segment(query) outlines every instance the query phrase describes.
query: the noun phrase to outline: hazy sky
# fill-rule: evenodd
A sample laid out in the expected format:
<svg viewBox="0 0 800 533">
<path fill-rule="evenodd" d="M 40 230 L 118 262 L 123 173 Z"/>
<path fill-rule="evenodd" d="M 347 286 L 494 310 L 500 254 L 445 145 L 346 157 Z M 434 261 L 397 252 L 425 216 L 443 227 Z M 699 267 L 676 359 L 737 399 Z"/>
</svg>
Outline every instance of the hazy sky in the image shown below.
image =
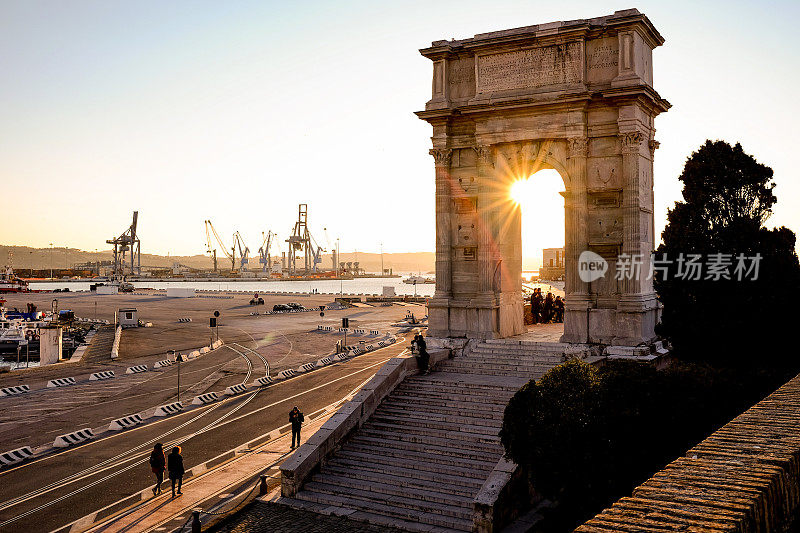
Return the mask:
<svg viewBox="0 0 800 533">
<path fill-rule="evenodd" d="M 416 51 L 434 40 L 553 21 L 599 16 L 634 6 L 647 14 L 667 42 L 654 52 L 655 87 L 674 107 L 658 118 L 655 180 L 657 232 L 662 231 L 667 209 L 680 196 L 678 177 L 687 156 L 707 138 L 737 142 L 775 170 L 779 202 L 770 224 L 800 229 L 800 186 L 796 88 L 800 86 L 795 38 L 800 2 L 713 2 L 479 1 L 349 2 L 55 1 L 0 1 L 0 150 L 0 243 L 104 249 L 104 241 L 125 229 L 137 208 L 144 253 L 196 254 L 205 252 L 204 220 L 209 217 L 226 240 L 238 229 L 252 250 L 259 248 L 262 232 L 271 229 L 284 240 L 291 229 L 299 202 L 309 203 L 310 229 L 321 245 L 340 236 L 342 251 L 377 251 L 382 241 L 386 251 L 434 250 L 434 165 L 429 154 L 431 128 L 413 115 L 430 97 L 431 64 Z M 524 229 L 525 235 L 543 246 L 563 244 L 563 217 L 543 231 Z M 539 200 L 557 211 L 564 204 L 551 188 Z"/>
</svg>

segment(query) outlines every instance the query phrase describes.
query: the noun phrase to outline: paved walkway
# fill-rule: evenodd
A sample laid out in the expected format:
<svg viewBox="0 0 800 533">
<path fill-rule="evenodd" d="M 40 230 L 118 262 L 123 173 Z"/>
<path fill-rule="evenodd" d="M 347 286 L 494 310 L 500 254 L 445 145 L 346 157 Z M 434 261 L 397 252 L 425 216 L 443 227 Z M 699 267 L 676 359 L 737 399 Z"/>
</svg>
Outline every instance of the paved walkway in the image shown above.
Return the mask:
<svg viewBox="0 0 800 533">
<path fill-rule="evenodd" d="M 560 342 L 560 339 L 564 332 L 564 323 L 552 323 L 550 324 L 543 324 L 527 325 L 527 332 L 524 334 L 512 337 L 510 339 L 519 340 L 528 340 L 540 342 Z"/>
<path fill-rule="evenodd" d="M 181 496 L 172 499 L 170 483 L 166 479 L 162 489 L 162 495 L 153 497 L 107 524 L 100 524 L 90 530 L 107 533 L 158 531 L 172 531 L 186 523 L 193 509 L 200 508 L 207 510 L 219 506 L 223 511 L 230 509 L 240 502 L 241 498 L 233 498 L 230 505 L 218 505 L 221 500 L 213 498 L 221 494 L 230 497 L 230 492 L 260 473 L 264 473 L 271 477 L 270 486 L 278 486 L 280 479 L 280 473 L 277 467 L 289 454 L 291 442 L 290 431 L 261 445 L 251 447 L 255 454 L 243 449 L 224 465 L 204 473 L 196 473 L 215 465 L 203 465 L 191 468 L 193 475 L 183 486 Z M 313 435 L 319 428 L 333 413 L 333 411 L 306 423 L 303 428 L 302 435 L 303 442 Z M 201 514 L 201 522 L 207 522 L 208 516 Z M 244 487 L 244 492 L 249 492 L 252 482 Z"/>
<path fill-rule="evenodd" d="M 348 533 L 356 532 L 371 533 L 406 533 L 397 529 L 350 520 L 346 517 L 323 515 L 308 511 L 295 509 L 283 505 L 257 500 L 246 507 L 241 511 L 210 530 L 214 533 Z"/>
</svg>

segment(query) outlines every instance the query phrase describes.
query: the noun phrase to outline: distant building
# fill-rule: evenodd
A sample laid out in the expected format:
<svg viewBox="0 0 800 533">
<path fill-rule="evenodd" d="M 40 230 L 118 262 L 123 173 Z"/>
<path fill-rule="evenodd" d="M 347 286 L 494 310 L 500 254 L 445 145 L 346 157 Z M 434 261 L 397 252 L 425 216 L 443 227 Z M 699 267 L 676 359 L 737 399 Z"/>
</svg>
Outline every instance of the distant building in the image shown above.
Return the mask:
<svg viewBox="0 0 800 533">
<path fill-rule="evenodd" d="M 563 247 L 561 248 L 549 248 L 543 249 L 543 256 L 542 265 L 539 272 L 540 279 L 545 280 L 560 280 L 564 278 L 565 272 L 564 257 L 565 251 Z"/>
</svg>

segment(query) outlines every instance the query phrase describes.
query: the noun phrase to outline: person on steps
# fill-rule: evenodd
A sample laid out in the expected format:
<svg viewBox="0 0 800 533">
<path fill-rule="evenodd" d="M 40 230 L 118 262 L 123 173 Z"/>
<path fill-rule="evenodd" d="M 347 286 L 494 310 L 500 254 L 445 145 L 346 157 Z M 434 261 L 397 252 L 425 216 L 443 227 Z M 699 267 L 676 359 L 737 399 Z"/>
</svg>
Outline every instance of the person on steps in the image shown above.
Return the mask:
<svg viewBox="0 0 800 533">
<path fill-rule="evenodd" d="M 294 449 L 295 447 L 300 445 L 300 434 L 302 425 L 304 421 L 304 416 L 302 412 L 300 412 L 297 406 L 293 406 L 295 407 L 290 411 L 289 416 L 289 422 L 291 423 L 292 431 L 292 442 L 291 449 Z"/>
<path fill-rule="evenodd" d="M 177 495 L 182 495 L 181 489 L 182 487 L 182 479 L 185 472 L 183 462 L 183 458 L 181 454 L 181 448 L 177 446 L 172 449 L 167 461 L 167 467 L 172 487 L 172 497 L 176 497 L 176 482 L 177 484 Z"/>
<path fill-rule="evenodd" d="M 429 361 L 430 357 L 427 351 L 426 342 L 421 334 L 416 334 L 412 343 L 412 344 L 416 345 L 417 352 L 416 356 L 418 367 L 423 374 L 429 374 Z"/>
<path fill-rule="evenodd" d="M 161 442 L 156 444 L 155 444 L 149 460 L 152 472 L 156 475 L 156 484 L 153 489 L 154 496 L 161 493 L 161 486 L 163 482 L 166 465 L 166 459 Z"/>
</svg>

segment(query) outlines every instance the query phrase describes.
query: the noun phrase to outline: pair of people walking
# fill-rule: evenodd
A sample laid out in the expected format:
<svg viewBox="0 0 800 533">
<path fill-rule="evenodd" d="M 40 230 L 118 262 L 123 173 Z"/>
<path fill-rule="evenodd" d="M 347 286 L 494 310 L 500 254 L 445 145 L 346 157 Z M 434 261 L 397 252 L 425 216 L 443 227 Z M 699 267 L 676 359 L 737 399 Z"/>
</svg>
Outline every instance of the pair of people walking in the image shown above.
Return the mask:
<svg viewBox="0 0 800 533">
<path fill-rule="evenodd" d="M 172 488 L 172 497 L 176 497 L 176 484 L 177 486 L 177 495 L 182 495 L 181 489 L 183 476 L 185 472 L 181 453 L 181 449 L 178 445 L 174 447 L 168 457 L 164 454 L 162 443 L 157 443 L 154 447 L 149 460 L 152 472 L 155 474 L 157 483 L 153 489 L 154 496 L 160 494 L 164 476 L 164 471 L 167 469 Z"/>
</svg>

